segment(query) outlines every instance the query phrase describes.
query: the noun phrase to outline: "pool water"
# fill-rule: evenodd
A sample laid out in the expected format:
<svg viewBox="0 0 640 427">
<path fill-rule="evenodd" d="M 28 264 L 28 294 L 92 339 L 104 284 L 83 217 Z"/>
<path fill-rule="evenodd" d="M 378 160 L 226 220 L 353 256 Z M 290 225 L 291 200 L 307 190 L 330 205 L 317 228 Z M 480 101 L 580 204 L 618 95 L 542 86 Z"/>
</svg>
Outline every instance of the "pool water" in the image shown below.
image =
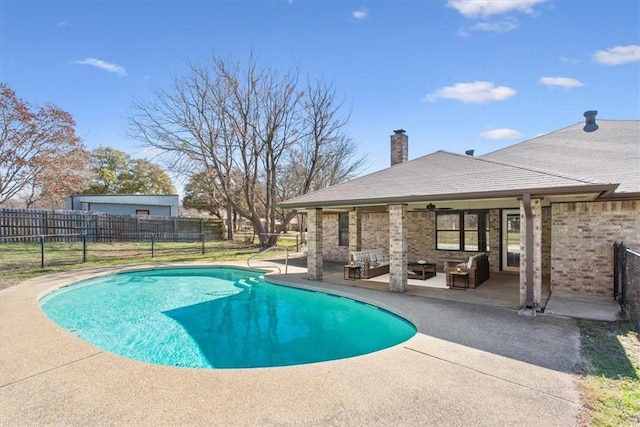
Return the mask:
<svg viewBox="0 0 640 427">
<path fill-rule="evenodd" d="M 88 280 L 53 292 L 40 301 L 43 311 L 55 322 L 72 333 L 102 349 L 125 357 L 156 364 L 201 368 L 244 368 L 294 365 L 352 357 L 380 350 L 404 342 L 416 333 L 415 327 L 409 322 L 387 311 L 350 299 L 268 283 L 259 273 L 247 270 L 217 267 L 190 267 L 131 271 Z"/>
</svg>

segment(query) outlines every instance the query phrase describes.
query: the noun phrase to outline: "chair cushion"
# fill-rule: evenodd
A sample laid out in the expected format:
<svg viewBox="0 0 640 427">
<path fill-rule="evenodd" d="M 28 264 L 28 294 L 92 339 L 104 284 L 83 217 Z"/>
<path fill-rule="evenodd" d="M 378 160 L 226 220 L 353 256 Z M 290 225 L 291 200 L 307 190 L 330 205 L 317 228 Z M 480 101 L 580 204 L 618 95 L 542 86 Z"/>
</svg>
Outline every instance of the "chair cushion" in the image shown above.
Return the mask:
<svg viewBox="0 0 640 427">
<path fill-rule="evenodd" d="M 378 257 L 376 251 L 372 252 L 370 256 L 370 260 L 371 264 L 375 266 L 376 265 L 378 261 Z"/>
<path fill-rule="evenodd" d="M 359 251 L 355 251 L 351 252 L 351 256 L 355 264 L 359 267 L 360 271 L 360 275 L 361 279 L 364 275 L 365 269 L 365 264 L 368 263 L 370 268 L 375 268 L 385 266 L 389 264 L 387 257 L 383 248 L 377 248 L 375 249 L 367 249 Z"/>
</svg>

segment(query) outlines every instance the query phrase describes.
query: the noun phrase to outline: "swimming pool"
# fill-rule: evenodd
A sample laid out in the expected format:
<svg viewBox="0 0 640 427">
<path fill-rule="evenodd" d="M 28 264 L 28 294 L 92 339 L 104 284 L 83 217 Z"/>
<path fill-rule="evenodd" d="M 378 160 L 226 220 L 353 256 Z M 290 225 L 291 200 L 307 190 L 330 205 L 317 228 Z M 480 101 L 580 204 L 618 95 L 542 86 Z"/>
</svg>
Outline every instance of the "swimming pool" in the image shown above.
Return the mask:
<svg viewBox="0 0 640 427">
<path fill-rule="evenodd" d="M 414 336 L 417 330 L 410 322 L 387 311 L 352 299 L 265 282 L 262 273 L 241 269 L 222 267 L 181 267 L 130 271 L 83 281 L 55 291 L 40 300 L 41 308 L 49 318 L 70 332 L 104 350 L 126 357 L 150 363 L 174 366 L 201 368 L 245 368 L 283 366 L 340 359 L 369 353 L 399 344 Z"/>
</svg>

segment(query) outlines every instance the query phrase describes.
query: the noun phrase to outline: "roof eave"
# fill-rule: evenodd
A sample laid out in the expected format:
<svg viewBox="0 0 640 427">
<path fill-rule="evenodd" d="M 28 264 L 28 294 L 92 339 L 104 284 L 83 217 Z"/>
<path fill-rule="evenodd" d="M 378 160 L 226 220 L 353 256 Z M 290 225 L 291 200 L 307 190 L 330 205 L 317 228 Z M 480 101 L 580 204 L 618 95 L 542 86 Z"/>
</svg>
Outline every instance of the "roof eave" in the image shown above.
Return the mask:
<svg viewBox="0 0 640 427">
<path fill-rule="evenodd" d="M 597 200 L 627 200 L 640 199 L 640 192 L 625 192 L 605 191 Z"/>
<path fill-rule="evenodd" d="M 443 201 L 448 200 L 483 199 L 492 199 L 513 197 L 517 198 L 528 192 L 532 198 L 562 195 L 590 193 L 600 193 L 599 199 L 604 195 L 620 193 L 613 193 L 619 184 L 594 184 L 588 185 L 542 188 L 528 188 L 481 192 L 438 194 L 413 195 L 409 196 L 385 198 L 348 199 L 329 201 L 290 203 L 285 202 L 278 204 L 279 207 L 291 209 L 306 208 L 322 208 L 341 207 L 346 205 L 355 207 L 360 206 L 401 204 L 433 200 Z"/>
</svg>

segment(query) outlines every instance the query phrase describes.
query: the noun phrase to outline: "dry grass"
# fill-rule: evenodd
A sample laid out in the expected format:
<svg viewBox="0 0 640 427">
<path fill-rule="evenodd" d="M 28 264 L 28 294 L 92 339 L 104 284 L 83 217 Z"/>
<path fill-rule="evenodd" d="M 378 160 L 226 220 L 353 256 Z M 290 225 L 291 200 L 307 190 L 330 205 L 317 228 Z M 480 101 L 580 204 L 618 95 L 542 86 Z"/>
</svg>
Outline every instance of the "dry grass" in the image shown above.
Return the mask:
<svg viewBox="0 0 640 427">
<path fill-rule="evenodd" d="M 580 421 L 581 425 L 596 426 L 640 426 L 640 337 L 633 329 L 632 323 L 628 321 L 610 322 L 587 321 L 579 321 L 581 331 L 582 351 L 584 362 L 580 385 L 581 396 L 584 406 Z"/>
</svg>

